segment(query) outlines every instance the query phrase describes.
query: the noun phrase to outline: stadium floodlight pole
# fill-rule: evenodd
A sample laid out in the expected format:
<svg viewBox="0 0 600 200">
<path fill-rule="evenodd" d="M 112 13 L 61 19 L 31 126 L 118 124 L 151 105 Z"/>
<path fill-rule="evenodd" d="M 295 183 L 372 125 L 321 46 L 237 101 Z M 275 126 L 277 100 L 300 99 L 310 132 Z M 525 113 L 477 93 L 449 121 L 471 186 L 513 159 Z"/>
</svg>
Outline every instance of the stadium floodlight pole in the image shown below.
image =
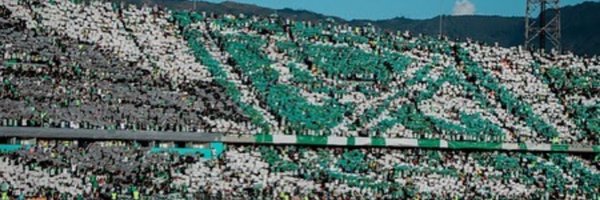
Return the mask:
<svg viewBox="0 0 600 200">
<path fill-rule="evenodd" d="M 443 12 L 442 8 L 443 2 L 440 2 L 440 13 L 439 18 L 440 16 L 439 23 L 439 35 L 440 39 L 442 38 L 443 34 Z"/>
<path fill-rule="evenodd" d="M 440 18 L 439 21 L 439 37 L 442 38 L 443 34 L 443 15 L 440 15 L 439 18 Z"/>
<path fill-rule="evenodd" d="M 546 49 L 547 42 L 549 41 L 553 48 L 561 52 L 561 39 L 560 0 L 527 0 L 525 19 L 525 42 L 524 44 L 525 48 L 537 48 L 541 50 Z M 536 47 L 534 40 L 538 38 L 538 43 Z"/>
</svg>

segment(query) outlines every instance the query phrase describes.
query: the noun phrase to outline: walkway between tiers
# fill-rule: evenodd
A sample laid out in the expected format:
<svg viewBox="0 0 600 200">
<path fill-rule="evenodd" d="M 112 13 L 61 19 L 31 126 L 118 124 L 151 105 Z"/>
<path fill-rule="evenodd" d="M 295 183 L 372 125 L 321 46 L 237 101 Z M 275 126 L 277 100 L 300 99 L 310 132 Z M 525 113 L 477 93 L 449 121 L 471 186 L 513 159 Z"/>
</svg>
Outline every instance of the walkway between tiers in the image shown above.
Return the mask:
<svg viewBox="0 0 600 200">
<path fill-rule="evenodd" d="M 350 147 L 406 147 L 463 150 L 467 149 L 478 150 L 497 150 L 520 151 L 559 152 L 593 153 L 595 152 L 600 153 L 600 145 L 582 145 L 555 144 L 511 143 L 478 142 L 472 141 L 451 141 L 435 139 L 391 138 L 369 137 L 347 137 L 325 136 L 306 136 L 284 135 L 226 135 L 218 133 L 176 132 L 143 131 L 123 130 L 72 129 L 46 128 L 18 127 L 0 127 L 0 137 L 40 138 L 57 139 L 80 139 L 103 140 L 128 140 L 151 141 L 174 141 L 197 142 L 220 142 L 234 144 L 274 144 L 297 145 L 331 146 Z"/>
</svg>

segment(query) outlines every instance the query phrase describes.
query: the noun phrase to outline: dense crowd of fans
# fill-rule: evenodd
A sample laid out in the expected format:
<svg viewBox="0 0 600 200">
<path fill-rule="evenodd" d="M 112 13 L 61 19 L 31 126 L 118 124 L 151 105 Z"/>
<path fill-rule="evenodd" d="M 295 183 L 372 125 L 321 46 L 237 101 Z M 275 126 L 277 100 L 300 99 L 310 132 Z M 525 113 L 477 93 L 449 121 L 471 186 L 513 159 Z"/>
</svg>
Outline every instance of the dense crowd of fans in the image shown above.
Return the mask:
<svg viewBox="0 0 600 200">
<path fill-rule="evenodd" d="M 148 148 L 129 145 L 123 143 L 99 142 L 75 145 L 71 143 L 51 141 L 27 148 L 1 157 L 0 183 L 10 197 L 30 197 L 43 196 L 62 199 L 99 197 L 106 198 L 160 197 L 179 198 L 210 198 L 317 199 L 377 198 L 392 199 L 454 199 L 495 198 L 520 199 L 598 199 L 600 184 L 599 162 L 593 162 L 591 157 L 569 155 L 556 153 L 540 154 L 490 151 L 490 152 L 448 151 L 412 149 L 359 148 L 355 149 L 333 148 L 310 148 L 290 146 L 247 146 L 229 145 L 226 151 L 216 159 L 206 160 L 200 155 L 180 155 L 165 153 L 151 153 Z"/>
<path fill-rule="evenodd" d="M 357 27 L 337 24 L 333 21 L 315 22 L 295 22 L 277 17 L 215 16 L 204 13 L 165 10 L 157 7 L 143 7 L 98 1 L 79 3 L 73 1 L 3 0 L 0 13 L 2 18 L 2 95 L 2 126 L 33 126 L 85 128 L 189 131 L 252 134 L 256 133 L 435 138 L 458 140 L 597 144 L 600 130 L 600 111 L 598 107 L 598 91 L 600 87 L 600 65 L 597 57 L 585 58 L 570 54 L 538 53 L 518 48 L 505 48 L 480 44 L 476 42 L 457 42 L 406 33 L 383 33 L 371 26 Z"/>
<path fill-rule="evenodd" d="M 505 48 L 470 41 L 460 42 L 403 33 L 384 33 L 371 26 L 359 27 L 338 24 L 331 20 L 320 22 L 295 22 L 277 17 L 220 16 L 204 13 L 166 10 L 158 7 L 138 7 L 101 1 L 45 0 L 0 0 L 0 126 L 17 126 L 94 129 L 114 129 L 252 134 L 262 133 L 277 134 L 397 137 L 503 142 L 531 142 L 596 145 L 600 143 L 600 61 L 598 57 L 585 58 L 570 54 L 532 52 L 519 47 Z M 600 179 L 597 163 L 589 155 L 487 151 L 448 151 L 413 149 L 376 149 L 310 148 L 290 146 L 231 146 L 217 159 L 205 160 L 199 155 L 177 155 L 165 153 L 152 153 L 146 148 L 116 143 L 74 144 L 56 142 L 34 146 L 0 157 L 0 188 L 3 195 L 18 198 L 41 196 L 64 199 L 108 198 L 113 199 L 149 197 L 175 199 L 179 198 L 346 199 L 358 198 L 403 199 L 599 199 Z"/>
<path fill-rule="evenodd" d="M 206 132 L 210 131 L 229 132 L 240 131 L 231 126 L 223 127 L 224 119 L 243 123 L 246 119 L 220 86 L 213 83 L 208 79 L 195 79 L 183 77 L 180 83 L 175 81 L 164 72 L 138 62 L 131 62 L 114 56 L 104 48 L 77 39 L 51 33 L 50 30 L 33 30 L 23 26 L 22 20 L 9 18 L 11 11 L 3 7 L 2 33 L 0 37 L 4 46 L 0 51 L 4 57 L 1 71 L 4 90 L 0 94 L 2 126 L 46 126 L 66 128 L 136 129 L 141 130 L 198 131 Z"/>
</svg>

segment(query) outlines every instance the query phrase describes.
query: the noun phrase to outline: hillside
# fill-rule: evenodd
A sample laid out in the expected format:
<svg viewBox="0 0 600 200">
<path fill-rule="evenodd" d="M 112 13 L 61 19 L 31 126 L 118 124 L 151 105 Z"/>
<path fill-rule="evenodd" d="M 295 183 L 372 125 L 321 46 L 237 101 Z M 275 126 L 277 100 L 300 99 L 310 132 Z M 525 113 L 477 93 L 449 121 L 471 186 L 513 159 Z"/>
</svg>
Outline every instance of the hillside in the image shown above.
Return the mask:
<svg viewBox="0 0 600 200">
<path fill-rule="evenodd" d="M 349 21 L 336 17 L 328 16 L 304 10 L 284 9 L 270 9 L 254 5 L 231 2 L 216 3 L 196 2 L 196 10 L 211 12 L 218 14 L 236 14 L 240 13 L 251 15 L 267 16 L 276 13 L 280 16 L 296 20 L 317 21 L 331 18 L 340 23 L 346 23 L 352 25 L 363 25 L 369 23 L 388 31 L 407 30 L 416 33 L 422 33 L 428 35 L 438 35 L 439 17 L 429 19 L 419 20 L 404 18 L 397 18 L 382 20 L 353 20 Z M 481 16 L 444 16 L 444 31 L 451 38 L 465 39 L 470 38 L 490 44 L 497 42 L 502 46 L 513 46 L 522 44 L 524 39 L 524 19 L 519 17 Z M 600 10 L 600 2 L 587 2 L 573 6 L 562 7 L 562 25 L 563 29 L 562 36 L 564 49 L 580 55 L 600 55 L 600 37 L 594 37 L 600 34 L 600 15 L 596 15 Z M 118 0 L 139 5 L 160 5 L 172 9 L 183 10 L 190 10 L 194 8 L 193 2 L 182 0 Z"/>
</svg>

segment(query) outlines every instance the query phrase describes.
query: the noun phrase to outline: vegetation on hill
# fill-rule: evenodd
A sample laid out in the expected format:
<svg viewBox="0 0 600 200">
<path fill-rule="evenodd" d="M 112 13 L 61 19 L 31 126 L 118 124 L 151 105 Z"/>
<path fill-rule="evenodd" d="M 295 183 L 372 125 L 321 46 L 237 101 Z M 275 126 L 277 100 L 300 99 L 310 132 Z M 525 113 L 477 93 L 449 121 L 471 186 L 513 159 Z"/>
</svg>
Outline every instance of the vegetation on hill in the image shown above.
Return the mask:
<svg viewBox="0 0 600 200">
<path fill-rule="evenodd" d="M 341 18 L 329 16 L 304 10 L 284 9 L 273 9 L 247 4 L 233 2 L 213 3 L 198 1 L 194 7 L 194 2 L 186 0 L 116 0 L 137 5 L 158 5 L 177 10 L 190 10 L 194 9 L 219 14 L 239 14 L 267 16 L 275 13 L 279 16 L 295 20 L 312 21 L 319 21 L 331 18 L 338 22 L 353 25 L 365 25 L 369 23 L 384 30 L 391 31 L 401 31 L 408 30 L 417 34 L 435 35 L 439 34 L 439 16 L 429 19 L 417 20 L 400 17 L 383 20 L 345 20 Z M 463 40 L 469 38 L 490 44 L 497 43 L 502 46 L 508 47 L 522 44 L 524 40 L 524 17 L 479 16 L 444 16 L 444 34 L 451 38 Z M 600 2 L 586 2 L 573 6 L 563 7 L 561 11 L 562 25 L 562 43 L 563 49 L 581 55 L 600 55 L 600 37 L 596 36 L 600 34 L 600 17 L 597 13 L 600 9 Z"/>
</svg>

